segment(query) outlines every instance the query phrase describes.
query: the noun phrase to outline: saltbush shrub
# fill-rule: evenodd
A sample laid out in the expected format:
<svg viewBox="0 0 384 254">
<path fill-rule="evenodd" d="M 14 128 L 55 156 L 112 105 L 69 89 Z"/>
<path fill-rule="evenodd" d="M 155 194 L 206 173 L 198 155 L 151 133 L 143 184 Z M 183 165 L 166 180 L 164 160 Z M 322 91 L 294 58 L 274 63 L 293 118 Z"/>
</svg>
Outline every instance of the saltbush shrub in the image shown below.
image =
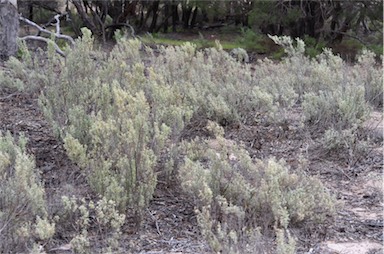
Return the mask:
<svg viewBox="0 0 384 254">
<path fill-rule="evenodd" d="M 304 115 L 304 120 L 308 123 L 324 130 L 328 128 L 347 129 L 355 125 L 361 126 L 364 121 L 369 115 L 371 109 L 368 102 L 374 105 L 380 105 L 380 97 L 382 100 L 382 83 L 381 68 L 375 65 L 375 55 L 367 51 L 363 52 L 357 65 L 350 65 L 346 63 L 338 56 L 333 54 L 331 50 L 325 48 L 322 53 L 314 59 L 310 59 L 304 55 L 305 45 L 302 40 L 296 39 L 296 46 L 293 45 L 293 40 L 289 37 L 284 37 L 270 36 L 276 43 L 282 46 L 288 55 L 282 62 L 278 64 L 280 70 L 290 70 L 284 73 L 284 79 L 291 81 L 286 85 L 290 85 L 297 95 L 297 104 L 302 106 Z M 368 65 L 372 70 L 372 72 L 368 71 Z"/>
<path fill-rule="evenodd" d="M 370 150 L 369 141 L 361 137 L 361 130 L 355 127 L 350 127 L 352 128 L 341 130 L 329 129 L 325 131 L 324 135 L 321 140 L 321 143 L 327 155 L 334 153 L 338 154 L 339 159 L 344 158 L 351 167 L 358 161 L 363 158 L 367 156 Z"/>
<path fill-rule="evenodd" d="M 195 45 L 189 44 L 179 47 L 160 47 L 158 57 L 151 48 L 146 48 L 137 40 L 127 40 L 122 37 L 114 48 L 108 55 L 94 49 L 93 40 L 88 30 L 83 30 L 83 37 L 72 50 L 68 52 L 65 61 L 48 55 L 48 61 L 59 70 L 48 76 L 49 86 L 45 86 L 40 102 L 46 117 L 52 124 L 57 134 L 64 140 L 66 149 L 71 159 L 84 169 L 93 190 L 110 200 L 114 200 L 121 211 L 132 209 L 140 222 L 144 208 L 148 205 L 156 184 L 155 166 L 159 155 L 169 140 L 177 141 L 185 125 L 194 115 L 222 122 L 240 121 L 255 115 L 255 110 L 266 114 L 273 110 L 274 99 L 262 88 L 253 86 L 254 78 L 249 74 L 249 70 L 233 59 L 219 47 L 197 52 Z M 215 62 L 222 62 L 222 66 L 217 66 Z M 91 78 L 89 73 L 98 73 Z"/>
<path fill-rule="evenodd" d="M 273 98 L 263 87 L 257 86 L 257 77 L 253 75 L 250 70 L 250 66 L 242 64 L 225 52 L 218 43 L 215 48 L 209 48 L 202 51 L 197 51 L 194 44 L 188 43 L 180 47 L 159 47 L 160 55 L 153 59 L 153 69 L 162 74 L 163 78 L 173 86 L 178 87 L 178 96 L 182 96 L 184 102 L 191 106 L 195 111 L 195 115 L 207 118 L 215 121 L 224 123 L 254 121 L 258 113 L 264 115 L 274 111 L 273 104 Z"/>
<path fill-rule="evenodd" d="M 61 70 L 56 79 L 45 91 L 40 101 L 46 115 L 65 142 L 65 147 L 71 159 L 85 170 L 91 188 L 108 200 L 114 200 L 121 213 L 130 210 L 137 218 L 137 222 L 141 221 L 143 209 L 147 206 L 156 185 L 155 167 L 158 155 L 165 145 L 166 140 L 180 132 L 192 114 L 190 108 L 179 103 L 180 98 L 174 96 L 173 88 L 166 83 L 153 70 L 145 70 L 141 57 L 140 49 L 141 45 L 137 40 L 129 41 L 123 39 L 108 56 L 98 51 L 93 50 L 93 41 L 89 31 L 83 30 L 84 35 L 75 48 L 68 54 L 65 62 L 61 62 Z M 97 71 L 97 76 L 90 78 L 88 74 Z"/>
<path fill-rule="evenodd" d="M 292 173 L 284 161 L 271 158 L 265 161 L 258 160 L 253 161 L 245 150 L 218 134 L 215 139 L 205 140 L 198 139 L 183 145 L 182 152 L 185 156 L 184 163 L 179 170 L 179 176 L 183 189 L 195 198 L 198 221 L 203 234 L 215 252 L 220 251 L 227 253 L 244 253 L 238 243 L 242 242 L 246 232 L 254 232 L 257 228 L 261 228 L 261 233 L 265 233 L 273 227 L 277 236 L 283 240 L 290 226 L 298 223 L 313 222 L 319 223 L 325 221 L 326 217 L 334 212 L 334 199 L 318 179 L 299 173 Z M 294 239 L 287 234 L 288 242 L 282 241 L 280 248 L 293 250 L 286 253 L 293 253 Z"/>
<path fill-rule="evenodd" d="M 210 127 L 217 139 L 192 141 L 181 146 L 181 152 L 177 147 L 183 130 L 192 118 L 214 121 L 223 124 L 238 122 L 245 124 L 257 124 L 261 121 L 272 123 L 284 120 L 295 107 L 303 109 L 303 120 L 308 124 L 327 131 L 322 142 L 327 149 L 331 150 L 351 141 L 348 130 L 357 130 L 368 116 L 371 105 L 377 107 L 382 105 L 381 69 L 372 61 L 374 55 L 364 51 L 356 65 L 347 64 L 326 48 L 318 57 L 311 59 L 305 56 L 305 43 L 298 38 L 295 44 L 290 37 L 270 37 L 278 44 L 284 46 L 287 56 L 279 63 L 266 59 L 253 66 L 236 61 L 217 44 L 215 48 L 197 50 L 195 45 L 188 43 L 178 47 L 159 47 L 155 49 L 146 47 L 138 40 L 127 40 L 122 35 L 110 53 L 96 49 L 89 30 L 83 30 L 83 36 L 72 49 L 66 49 L 66 58 L 56 57 L 53 45 L 48 43 L 48 52 L 33 55 L 21 46 L 22 60 L 12 58 L 0 72 L 1 88 L 5 87 L 25 91 L 42 91 L 39 102 L 46 118 L 52 125 L 55 132 L 64 142 L 64 146 L 69 156 L 83 171 L 92 189 L 119 214 L 133 214 L 139 224 L 143 217 L 143 212 L 151 200 L 157 181 L 155 168 L 165 168 L 169 176 L 175 168 L 177 156 L 185 153 L 185 159 L 179 173 L 183 188 L 195 198 L 198 220 L 203 234 L 215 251 L 245 252 L 244 243 L 259 237 L 272 227 L 279 243 L 278 251 L 293 252 L 294 240 L 288 231 L 291 225 L 313 221 L 323 221 L 327 213 L 332 213 L 332 199 L 319 181 L 299 173 L 291 173 L 285 163 L 272 158 L 265 161 L 252 161 L 244 149 L 223 138 L 223 130 L 213 123 Z M 73 240 L 78 252 L 89 251 L 88 221 L 90 205 L 83 203 L 74 210 L 82 224 Z M 344 135 L 342 139 L 336 139 L 339 132 Z M 39 237 L 48 237 L 37 230 Z M 117 250 L 116 244 L 111 242 L 112 249 Z"/>
<path fill-rule="evenodd" d="M 25 248 L 32 248 L 34 244 L 38 241 L 42 242 L 50 239 L 55 232 L 55 224 L 49 221 L 46 206 L 45 193 L 40 178 L 39 173 L 35 166 L 34 158 L 27 153 L 26 148 L 27 139 L 21 135 L 16 142 L 9 132 L 5 134 L 0 133 L 0 253 L 12 253 L 25 251 Z"/>
<path fill-rule="evenodd" d="M 118 212 L 115 201 L 105 199 L 104 197 L 95 203 L 92 201 L 88 201 L 74 197 L 62 196 L 62 202 L 64 209 L 60 215 L 59 220 L 64 220 L 72 224 L 75 229 L 72 236 L 70 243 L 75 253 L 121 253 L 121 248 L 120 241 L 122 233 L 121 230 L 125 220 L 125 215 Z M 96 228 L 96 233 L 91 236 L 89 234 L 91 227 Z M 90 242 L 97 243 L 97 245 L 92 247 Z"/>
<path fill-rule="evenodd" d="M 356 67 L 354 71 L 355 78 L 360 84 L 364 86 L 365 90 L 365 99 L 373 106 L 377 109 L 381 110 L 383 106 L 383 82 L 382 55 L 381 58 L 381 66 L 376 63 L 376 55 L 372 52 L 368 50 L 364 49 L 358 57 L 358 62 Z"/>
</svg>

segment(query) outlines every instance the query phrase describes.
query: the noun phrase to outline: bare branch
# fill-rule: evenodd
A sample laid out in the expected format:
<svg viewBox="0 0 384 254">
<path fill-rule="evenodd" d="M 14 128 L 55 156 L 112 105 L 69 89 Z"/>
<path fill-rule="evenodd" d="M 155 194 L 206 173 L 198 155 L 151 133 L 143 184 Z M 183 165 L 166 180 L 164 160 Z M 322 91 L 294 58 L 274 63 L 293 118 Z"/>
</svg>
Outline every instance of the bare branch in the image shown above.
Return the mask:
<svg viewBox="0 0 384 254">
<path fill-rule="evenodd" d="M 62 56 L 65 57 L 65 54 L 55 42 L 50 39 L 44 37 L 29 35 L 30 36 L 26 36 L 19 38 L 22 40 L 35 40 L 42 41 L 48 44 L 50 42 L 52 42 L 54 46 L 57 53 Z"/>
<path fill-rule="evenodd" d="M 59 19 L 61 15 L 62 14 L 58 14 L 54 17 L 56 21 L 56 33 L 54 33 L 36 24 L 35 22 L 31 21 L 28 19 L 21 16 L 19 18 L 20 21 L 22 21 L 31 26 L 34 27 L 40 31 L 40 32 L 45 33 L 49 35 L 55 35 L 55 38 L 62 39 L 69 41 L 71 45 L 74 45 L 75 43 L 74 39 L 72 37 L 65 35 L 60 34 L 60 23 Z M 36 36 L 35 36 L 33 37 L 38 37 Z"/>
<path fill-rule="evenodd" d="M 59 14 L 58 14 L 54 16 L 54 18 L 56 21 L 56 34 L 60 34 L 60 20 L 59 19 L 61 15 Z"/>
</svg>

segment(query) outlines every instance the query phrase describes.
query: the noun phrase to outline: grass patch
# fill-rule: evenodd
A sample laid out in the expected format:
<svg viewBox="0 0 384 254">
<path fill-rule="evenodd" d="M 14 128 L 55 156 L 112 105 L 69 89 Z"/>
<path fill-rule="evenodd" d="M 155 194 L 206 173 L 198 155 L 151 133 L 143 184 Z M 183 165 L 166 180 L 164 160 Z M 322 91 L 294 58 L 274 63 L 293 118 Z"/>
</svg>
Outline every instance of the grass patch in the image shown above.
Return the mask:
<svg viewBox="0 0 384 254">
<path fill-rule="evenodd" d="M 262 35 L 258 35 L 252 31 L 250 32 L 244 32 L 241 34 L 236 36 L 231 40 L 227 38 L 226 34 L 223 35 L 213 36 L 209 39 L 205 38 L 203 34 L 196 35 L 196 38 L 188 40 L 186 39 L 179 39 L 171 38 L 166 34 L 147 34 L 141 37 L 140 38 L 143 43 L 151 45 L 159 45 L 180 46 L 187 42 L 193 42 L 197 47 L 199 49 L 215 46 L 215 40 L 219 40 L 221 45 L 224 50 L 231 50 L 237 48 L 242 48 L 248 51 L 252 51 L 258 53 L 264 54 L 275 50 L 270 47 L 275 47 L 274 43 L 268 38 Z"/>
<path fill-rule="evenodd" d="M 153 45 L 151 44 L 155 45 L 158 44 L 163 45 L 180 46 L 189 41 L 187 40 L 179 40 L 168 38 L 162 36 L 156 35 L 147 34 L 144 36 L 140 37 L 140 39 L 143 43 Z"/>
</svg>

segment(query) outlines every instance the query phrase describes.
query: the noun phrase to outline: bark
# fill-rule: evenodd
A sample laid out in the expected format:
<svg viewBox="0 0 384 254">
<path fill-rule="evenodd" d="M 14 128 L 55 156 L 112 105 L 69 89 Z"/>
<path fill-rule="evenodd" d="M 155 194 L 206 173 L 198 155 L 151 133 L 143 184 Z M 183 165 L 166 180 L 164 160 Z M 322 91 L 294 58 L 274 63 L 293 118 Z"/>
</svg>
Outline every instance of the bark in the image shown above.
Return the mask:
<svg viewBox="0 0 384 254">
<path fill-rule="evenodd" d="M 17 9 L 16 1 L 12 1 L 16 4 L 14 6 L 10 1 L 4 0 L 0 0 L 0 60 L 6 60 L 11 56 L 16 54 L 18 49 L 17 44 L 17 39 L 19 27 L 19 15 Z"/>
</svg>

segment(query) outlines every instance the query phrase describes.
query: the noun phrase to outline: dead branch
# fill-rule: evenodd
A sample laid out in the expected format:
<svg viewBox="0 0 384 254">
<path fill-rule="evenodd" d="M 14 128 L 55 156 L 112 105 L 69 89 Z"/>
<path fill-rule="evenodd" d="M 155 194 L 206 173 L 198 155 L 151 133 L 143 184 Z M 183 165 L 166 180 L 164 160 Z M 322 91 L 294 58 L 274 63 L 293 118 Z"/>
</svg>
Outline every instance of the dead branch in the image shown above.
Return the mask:
<svg viewBox="0 0 384 254">
<path fill-rule="evenodd" d="M 49 36 L 53 35 L 56 37 L 54 38 L 63 39 L 69 41 L 71 45 L 74 45 L 75 43 L 74 39 L 72 37 L 65 35 L 60 34 L 60 21 L 59 19 L 62 14 L 58 14 L 54 16 L 54 18 L 56 21 L 56 32 L 54 33 L 38 25 L 34 22 L 28 19 L 21 16 L 20 15 L 19 20 L 24 22 L 29 25 L 36 28 L 39 32 L 48 34 Z M 39 36 L 34 36 L 37 37 Z"/>
<path fill-rule="evenodd" d="M 60 48 L 54 40 L 39 36 L 40 33 L 44 33 L 54 37 L 58 39 L 63 39 L 67 41 L 69 41 L 72 47 L 75 43 L 75 42 L 73 38 L 69 36 L 60 34 L 60 17 L 65 14 L 56 14 L 53 19 L 56 20 L 56 29 L 55 33 L 52 32 L 47 29 L 40 26 L 34 22 L 28 19 L 21 16 L 20 15 L 19 20 L 24 22 L 29 25 L 38 29 L 39 33 L 36 35 L 30 35 L 19 38 L 22 40 L 35 40 L 42 41 L 46 43 L 52 42 L 57 53 L 65 58 L 65 54 Z"/>
<path fill-rule="evenodd" d="M 57 53 L 62 56 L 65 57 L 65 54 L 60 48 L 53 40 L 43 37 L 39 36 L 29 35 L 30 36 L 26 36 L 19 38 L 22 40 L 35 40 L 42 41 L 48 44 L 50 42 L 52 42 Z"/>
</svg>

